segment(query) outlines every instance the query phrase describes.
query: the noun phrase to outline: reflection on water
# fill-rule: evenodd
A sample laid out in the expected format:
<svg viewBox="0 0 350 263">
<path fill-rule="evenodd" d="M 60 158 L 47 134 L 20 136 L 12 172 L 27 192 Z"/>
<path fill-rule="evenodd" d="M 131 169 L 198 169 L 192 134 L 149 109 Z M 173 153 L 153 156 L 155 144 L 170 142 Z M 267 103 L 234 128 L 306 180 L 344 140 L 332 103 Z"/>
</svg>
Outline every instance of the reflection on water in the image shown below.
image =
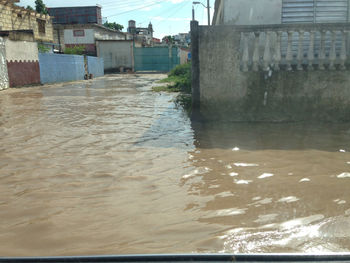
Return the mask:
<svg viewBox="0 0 350 263">
<path fill-rule="evenodd" d="M 192 123 L 182 109 L 175 106 L 173 94 L 151 92 L 151 84 L 164 76 L 158 75 L 112 75 L 88 82 L 7 90 L 0 93 L 0 254 L 4 256 L 37 256 L 142 253 L 225 252 L 229 253 L 278 252 L 321 252 L 350 250 L 350 198 L 347 193 L 350 183 L 350 124 L 296 124 Z"/>
</svg>

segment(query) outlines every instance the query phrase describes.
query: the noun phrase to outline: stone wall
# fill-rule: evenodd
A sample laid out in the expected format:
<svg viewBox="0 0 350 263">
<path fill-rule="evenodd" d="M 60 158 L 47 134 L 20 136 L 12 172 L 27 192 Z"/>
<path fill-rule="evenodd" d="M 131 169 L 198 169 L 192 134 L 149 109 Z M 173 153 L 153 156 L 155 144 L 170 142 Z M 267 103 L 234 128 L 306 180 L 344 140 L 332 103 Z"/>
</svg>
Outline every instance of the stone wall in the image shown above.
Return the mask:
<svg viewBox="0 0 350 263">
<path fill-rule="evenodd" d="M 29 11 L 22 8 L 9 3 L 6 4 L 0 3 L 0 30 L 33 30 L 35 40 L 45 42 L 53 42 L 53 28 L 51 20 L 48 15 L 42 15 L 37 13 L 33 11 Z M 38 21 L 43 21 L 45 24 L 45 33 L 39 32 L 39 28 Z"/>
<path fill-rule="evenodd" d="M 240 39 L 241 33 L 236 31 L 233 26 L 197 27 L 192 23 L 192 40 L 194 44 L 192 48 L 193 72 L 193 97 L 196 108 L 205 119 L 210 120 L 222 119 L 226 121 L 296 121 L 305 120 L 350 121 L 350 77 L 349 70 L 315 70 L 267 71 L 262 70 L 243 72 L 240 63 L 242 56 L 240 49 Z"/>
<path fill-rule="evenodd" d="M 9 88 L 8 69 L 7 71 L 6 55 L 5 46 L 4 42 L 2 38 L 0 38 L 0 90 L 3 90 Z"/>
</svg>

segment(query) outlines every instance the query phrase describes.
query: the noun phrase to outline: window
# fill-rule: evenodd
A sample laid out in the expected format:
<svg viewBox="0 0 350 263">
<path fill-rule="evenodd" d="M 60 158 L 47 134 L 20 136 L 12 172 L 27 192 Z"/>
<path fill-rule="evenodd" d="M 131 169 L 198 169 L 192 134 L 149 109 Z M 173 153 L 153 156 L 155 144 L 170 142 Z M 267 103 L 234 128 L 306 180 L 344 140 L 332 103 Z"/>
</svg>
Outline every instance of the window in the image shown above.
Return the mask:
<svg viewBox="0 0 350 263">
<path fill-rule="evenodd" d="M 40 34 L 45 34 L 46 30 L 45 32 L 45 27 L 46 21 L 41 19 L 37 19 L 38 26 L 38 30 Z"/>
<path fill-rule="evenodd" d="M 85 35 L 85 34 L 84 30 L 73 30 L 73 33 L 74 37 L 84 37 Z"/>
</svg>

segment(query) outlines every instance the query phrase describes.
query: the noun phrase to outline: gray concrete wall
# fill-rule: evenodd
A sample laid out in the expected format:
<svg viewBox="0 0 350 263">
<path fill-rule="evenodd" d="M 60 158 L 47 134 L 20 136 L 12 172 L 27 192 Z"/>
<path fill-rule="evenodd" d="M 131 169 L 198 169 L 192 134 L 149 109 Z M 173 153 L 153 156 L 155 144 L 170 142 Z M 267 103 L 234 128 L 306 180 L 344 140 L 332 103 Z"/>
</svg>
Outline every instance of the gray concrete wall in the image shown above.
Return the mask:
<svg viewBox="0 0 350 263">
<path fill-rule="evenodd" d="M 223 23 L 226 25 L 248 25 L 277 24 L 281 24 L 282 8 L 282 0 L 223 0 Z"/>
<path fill-rule="evenodd" d="M 232 26 L 200 27 L 198 45 L 199 73 L 193 75 L 198 78 L 199 88 L 194 84 L 194 93 L 199 95 L 200 104 L 199 109 L 201 114 L 205 119 L 212 120 L 222 119 L 228 121 L 294 121 L 303 120 L 350 121 L 350 75 L 348 70 L 344 71 L 285 71 L 273 72 L 271 78 L 264 72 L 241 72 L 240 64 L 241 55 L 239 51 L 240 36 Z M 192 61 L 196 61 L 195 56 Z"/>
<path fill-rule="evenodd" d="M 9 88 L 9 82 L 7 66 L 6 57 L 6 53 L 4 40 L 0 37 L 0 90 L 3 90 Z"/>
<path fill-rule="evenodd" d="M 121 67 L 133 69 L 133 57 L 132 53 L 133 47 L 133 41 L 97 41 L 97 53 L 98 57 L 102 57 L 104 60 L 104 69 L 108 71 L 109 70 L 115 70 Z"/>
</svg>

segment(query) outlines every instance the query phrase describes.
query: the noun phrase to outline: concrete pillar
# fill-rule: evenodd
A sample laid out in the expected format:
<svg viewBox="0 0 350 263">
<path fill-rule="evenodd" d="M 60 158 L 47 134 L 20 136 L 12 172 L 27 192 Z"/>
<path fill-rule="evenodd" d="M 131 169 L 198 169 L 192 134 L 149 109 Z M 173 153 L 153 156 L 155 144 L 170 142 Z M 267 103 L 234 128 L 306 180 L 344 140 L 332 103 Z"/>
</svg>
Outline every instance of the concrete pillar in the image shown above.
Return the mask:
<svg viewBox="0 0 350 263">
<path fill-rule="evenodd" d="M 198 110 L 200 107 L 200 71 L 199 66 L 200 68 L 199 62 L 200 64 L 199 57 L 199 26 L 198 21 L 191 21 L 191 44 L 192 76 L 192 108 Z"/>
</svg>

